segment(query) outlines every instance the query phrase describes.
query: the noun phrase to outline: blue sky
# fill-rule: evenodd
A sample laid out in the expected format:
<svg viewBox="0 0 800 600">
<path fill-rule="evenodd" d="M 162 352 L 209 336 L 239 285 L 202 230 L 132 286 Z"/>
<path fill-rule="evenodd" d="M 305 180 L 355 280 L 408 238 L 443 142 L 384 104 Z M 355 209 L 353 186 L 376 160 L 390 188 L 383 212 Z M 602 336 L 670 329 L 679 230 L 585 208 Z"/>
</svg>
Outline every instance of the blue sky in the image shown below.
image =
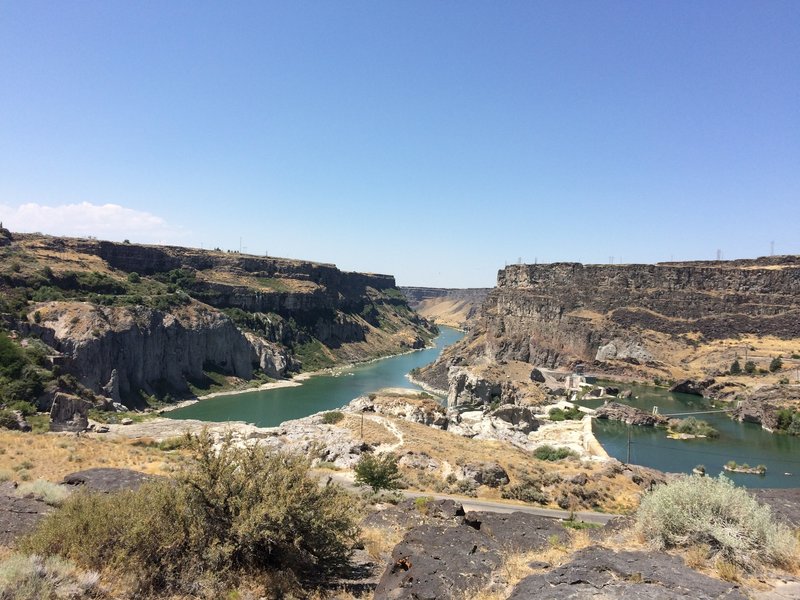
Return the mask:
<svg viewBox="0 0 800 600">
<path fill-rule="evenodd" d="M 0 219 L 13 230 L 236 249 L 242 244 L 248 252 L 334 262 L 343 269 L 392 273 L 402 285 L 490 286 L 504 264 L 517 261 L 648 262 L 685 259 L 740 258 L 776 253 L 800 253 L 800 2 L 234 2 L 0 2 Z"/>
</svg>

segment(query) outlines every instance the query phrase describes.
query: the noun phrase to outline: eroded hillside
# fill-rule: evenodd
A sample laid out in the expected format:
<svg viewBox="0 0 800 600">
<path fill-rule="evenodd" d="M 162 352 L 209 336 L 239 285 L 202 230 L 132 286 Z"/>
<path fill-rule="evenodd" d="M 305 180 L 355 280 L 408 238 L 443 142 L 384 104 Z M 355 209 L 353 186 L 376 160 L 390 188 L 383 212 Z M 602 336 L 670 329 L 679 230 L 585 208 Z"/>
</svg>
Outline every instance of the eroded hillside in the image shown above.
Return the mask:
<svg viewBox="0 0 800 600">
<path fill-rule="evenodd" d="M 479 288 L 457 289 L 417 287 L 399 287 L 408 300 L 410 306 L 422 316 L 439 324 L 464 329 L 478 314 L 480 308 L 491 288 Z"/>
<path fill-rule="evenodd" d="M 137 406 L 147 397 L 183 396 L 207 389 L 210 383 L 229 377 L 246 380 L 285 377 L 293 372 L 329 367 L 339 363 L 365 360 L 424 346 L 435 333 L 435 327 L 412 311 L 391 276 L 342 272 L 335 265 L 205 250 L 6 233 L 0 246 L 0 310 L 5 328 L 26 345 L 30 339 L 46 343 L 47 363 L 54 365 L 56 375 L 72 375 L 80 385 L 109 400 Z"/>
</svg>

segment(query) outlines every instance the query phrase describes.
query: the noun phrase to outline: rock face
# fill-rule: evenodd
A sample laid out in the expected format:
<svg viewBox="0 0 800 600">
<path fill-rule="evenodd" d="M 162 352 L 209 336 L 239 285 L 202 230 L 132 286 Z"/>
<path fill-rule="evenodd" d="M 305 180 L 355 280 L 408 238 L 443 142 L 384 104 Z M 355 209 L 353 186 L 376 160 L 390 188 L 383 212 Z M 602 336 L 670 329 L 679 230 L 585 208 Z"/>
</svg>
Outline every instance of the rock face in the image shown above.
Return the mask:
<svg viewBox="0 0 800 600">
<path fill-rule="evenodd" d="M 59 299 L 30 306 L 28 319 L 12 320 L 7 326 L 24 337 L 37 336 L 50 346 L 62 372 L 76 377 L 80 384 L 107 399 L 107 405 L 117 401 L 136 408 L 142 404 L 142 395 L 191 396 L 190 385 L 204 382 L 209 371 L 248 380 L 256 370 L 271 378 L 283 378 L 303 367 L 301 356 L 309 368 L 362 360 L 425 346 L 437 329 L 412 311 L 389 275 L 341 272 L 335 265 L 185 248 L 126 244 L 82 239 L 56 238 L 34 234 L 16 234 L 8 239 L 20 261 L 30 265 L 13 276 L 0 278 L 0 293 L 32 295 L 34 290 L 47 289 L 43 297 Z"/>
<path fill-rule="evenodd" d="M 582 600 L 586 598 L 601 598 L 609 600 L 674 600 L 688 598 L 699 600 L 745 600 L 746 596 L 734 585 L 698 573 L 686 567 L 680 558 L 663 553 L 649 552 L 619 552 L 596 546 L 579 551 L 569 563 L 553 569 L 546 573 L 527 576 L 516 587 L 508 600 L 526 600 L 530 598 L 549 600 Z"/>
<path fill-rule="evenodd" d="M 134 490 L 139 488 L 143 483 L 153 480 L 153 476 L 129 469 L 107 468 L 93 468 L 69 474 L 63 478 L 62 485 L 79 487 L 94 492 L 110 493 L 125 490 Z"/>
<path fill-rule="evenodd" d="M 563 527 L 556 521 L 518 512 L 507 514 L 469 512 L 458 526 L 427 524 L 411 529 L 392 552 L 391 561 L 384 572 L 374 594 L 375 600 L 426 599 L 439 599 L 463 597 L 470 592 L 474 592 L 490 582 L 492 574 L 501 565 L 504 554 L 511 550 L 523 552 L 548 548 L 551 539 L 564 540 L 566 535 Z"/>
<path fill-rule="evenodd" d="M 50 430 L 57 432 L 76 432 L 83 431 L 88 425 L 87 412 L 91 404 L 78 397 L 58 392 L 55 394 L 50 413 Z"/>
<path fill-rule="evenodd" d="M 758 388 L 753 391 L 743 400 L 737 406 L 730 414 L 739 421 L 761 424 L 762 428 L 773 431 L 778 427 L 778 413 L 781 407 L 787 405 L 796 406 L 800 401 L 800 389 L 793 387 L 777 385 Z"/>
<path fill-rule="evenodd" d="M 0 485 L 0 546 L 13 547 L 17 539 L 32 532 L 40 520 L 53 509 L 42 501 L 29 497 L 21 498 L 15 492 L 15 484 L 3 481 Z"/>
<path fill-rule="evenodd" d="M 630 406 L 614 402 L 610 402 L 597 409 L 595 414 L 598 419 L 606 419 L 620 421 L 624 422 L 630 425 L 647 426 L 667 425 L 668 419 L 660 415 L 655 415 Z"/>
<path fill-rule="evenodd" d="M 586 265 L 575 263 L 511 265 L 498 272 L 497 285 L 487 296 L 477 319 L 466 337 L 443 354 L 436 365 L 421 372 L 420 380 L 441 387 L 447 367 L 475 365 L 491 361 L 516 360 L 547 368 L 568 367 L 580 363 L 592 363 L 597 370 L 638 366 L 662 370 L 674 363 L 674 357 L 659 341 L 690 334 L 707 342 L 746 335 L 775 336 L 784 339 L 800 338 L 800 256 L 783 256 L 744 261 L 681 263 L 666 263 L 647 265 Z"/>
<path fill-rule="evenodd" d="M 709 379 L 702 381 L 696 381 L 691 379 L 687 379 L 676 383 L 669 390 L 670 392 L 681 393 L 700 396 L 705 396 L 705 390 L 715 384 L 715 379 Z"/>
</svg>

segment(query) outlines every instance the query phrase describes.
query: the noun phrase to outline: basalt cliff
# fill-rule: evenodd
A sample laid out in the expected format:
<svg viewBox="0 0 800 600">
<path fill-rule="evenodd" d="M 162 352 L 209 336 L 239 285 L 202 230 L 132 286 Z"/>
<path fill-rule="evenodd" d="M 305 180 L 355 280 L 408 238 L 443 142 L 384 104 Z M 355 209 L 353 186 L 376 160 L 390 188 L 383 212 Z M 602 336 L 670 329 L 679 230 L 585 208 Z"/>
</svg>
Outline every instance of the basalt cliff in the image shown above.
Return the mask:
<svg viewBox="0 0 800 600">
<path fill-rule="evenodd" d="M 580 365 L 590 373 L 614 378 L 664 381 L 718 378 L 710 393 L 727 394 L 734 390 L 781 383 L 793 385 L 800 355 L 800 256 L 777 256 L 750 260 L 622 265 L 589 265 L 566 263 L 509 266 L 498 272 L 497 285 L 486 298 L 470 332 L 435 363 L 415 376 L 437 389 L 447 389 L 462 370 L 509 364 L 567 371 Z M 752 363 L 749 373 L 730 372 L 733 362 Z M 775 357 L 781 357 L 782 367 L 771 371 Z"/>
<path fill-rule="evenodd" d="M 110 401 L 136 406 L 152 396 L 188 397 L 223 377 L 246 380 L 288 377 L 291 373 L 370 359 L 424 346 L 435 334 L 435 327 L 412 311 L 390 275 L 341 272 L 335 265 L 227 252 L 9 233 L 5 230 L 0 254 L 0 326 L 19 342 L 44 356 L 39 367 L 52 367 L 57 376 L 71 375 L 78 385 Z"/>
</svg>

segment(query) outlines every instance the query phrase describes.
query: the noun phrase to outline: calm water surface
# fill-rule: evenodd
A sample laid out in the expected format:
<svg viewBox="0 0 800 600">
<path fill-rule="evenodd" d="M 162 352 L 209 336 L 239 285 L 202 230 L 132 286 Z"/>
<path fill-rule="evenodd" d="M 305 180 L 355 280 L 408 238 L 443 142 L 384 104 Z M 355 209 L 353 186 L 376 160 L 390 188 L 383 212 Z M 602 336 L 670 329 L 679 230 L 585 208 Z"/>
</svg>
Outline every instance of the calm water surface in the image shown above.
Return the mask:
<svg viewBox="0 0 800 600">
<path fill-rule="evenodd" d="M 664 429 L 645 427 L 630 427 L 618 421 L 594 420 L 594 431 L 598 440 L 609 454 L 622 461 L 626 461 L 628 428 L 631 434 L 631 462 L 664 471 L 689 473 L 699 463 L 705 466 L 707 474 L 715 476 L 721 472 L 724 464 L 730 460 L 755 466 L 761 464 L 767 465 L 767 472 L 764 476 L 744 474 L 727 474 L 736 484 L 751 487 L 800 487 L 800 437 L 771 434 L 761 429 L 760 425 L 735 422 L 724 413 L 699 415 L 695 417 L 710 423 L 721 435 L 716 439 L 675 440 L 667 438 Z M 715 409 L 710 400 L 691 395 L 671 393 L 659 388 L 616 384 L 624 389 L 631 388 L 635 397 L 624 403 L 648 411 L 657 405 L 661 414 L 696 412 Z M 581 401 L 584 406 L 595 408 L 603 404 L 603 400 Z"/>
<path fill-rule="evenodd" d="M 440 326 L 441 333 L 435 341 L 434 347 L 384 359 L 342 370 L 336 375 L 321 375 L 312 377 L 298 386 L 223 396 L 201 401 L 190 406 L 167 413 L 169 417 L 179 419 L 196 419 L 208 421 L 243 421 L 262 426 L 275 426 L 285 421 L 304 417 L 317 412 L 341 407 L 361 395 L 387 387 L 403 387 L 419 389 L 404 376 L 414 368 L 424 366 L 434 361 L 444 348 L 462 338 L 464 333 L 452 328 Z"/>
</svg>

